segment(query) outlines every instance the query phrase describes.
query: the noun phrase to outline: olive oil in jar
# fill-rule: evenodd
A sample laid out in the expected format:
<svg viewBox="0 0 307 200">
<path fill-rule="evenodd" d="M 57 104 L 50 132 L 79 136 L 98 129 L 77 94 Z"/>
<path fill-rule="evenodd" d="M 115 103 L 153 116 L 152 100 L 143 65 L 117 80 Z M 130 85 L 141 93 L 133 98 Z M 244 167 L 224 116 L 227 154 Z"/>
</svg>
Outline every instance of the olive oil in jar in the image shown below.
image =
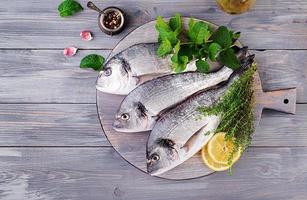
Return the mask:
<svg viewBox="0 0 307 200">
<path fill-rule="evenodd" d="M 225 12 L 231 14 L 240 14 L 246 12 L 255 4 L 256 0 L 216 0 L 220 8 Z"/>
</svg>

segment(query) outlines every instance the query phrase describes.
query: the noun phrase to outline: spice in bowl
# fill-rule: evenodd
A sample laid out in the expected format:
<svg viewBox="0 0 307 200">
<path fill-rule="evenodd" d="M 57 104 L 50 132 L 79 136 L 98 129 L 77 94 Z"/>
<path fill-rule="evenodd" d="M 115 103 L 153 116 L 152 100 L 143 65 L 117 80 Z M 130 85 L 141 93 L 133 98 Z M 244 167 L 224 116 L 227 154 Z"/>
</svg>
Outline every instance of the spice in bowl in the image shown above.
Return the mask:
<svg viewBox="0 0 307 200">
<path fill-rule="evenodd" d="M 110 7 L 103 10 L 101 15 L 100 18 L 100 28 L 106 33 L 110 35 L 114 35 L 120 32 L 122 29 L 124 25 L 124 16 L 123 12 L 119 9 L 115 7 Z"/>
<path fill-rule="evenodd" d="M 110 7 L 103 9 L 105 10 L 100 10 L 93 2 L 89 1 L 87 4 L 87 7 L 99 13 L 98 21 L 100 29 L 105 33 L 109 35 L 114 35 L 120 33 L 122 30 L 123 29 L 125 20 L 123 11 L 116 7 Z"/>
<path fill-rule="evenodd" d="M 109 29 L 116 29 L 120 26 L 121 22 L 121 17 L 119 12 L 115 11 L 110 11 L 110 12 L 105 14 L 103 21 L 104 25 Z"/>
</svg>

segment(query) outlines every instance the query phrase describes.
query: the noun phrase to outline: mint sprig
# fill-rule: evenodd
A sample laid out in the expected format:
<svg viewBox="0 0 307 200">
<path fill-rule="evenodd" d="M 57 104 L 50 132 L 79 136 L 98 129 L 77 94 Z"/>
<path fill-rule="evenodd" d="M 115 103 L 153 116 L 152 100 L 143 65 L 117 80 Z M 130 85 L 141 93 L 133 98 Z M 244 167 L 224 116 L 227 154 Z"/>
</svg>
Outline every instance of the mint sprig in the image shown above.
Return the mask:
<svg viewBox="0 0 307 200">
<path fill-rule="evenodd" d="M 185 54 L 184 53 L 181 48 L 181 46 L 180 41 L 175 45 L 174 49 L 174 53 L 172 57 L 171 58 L 172 64 L 174 71 L 178 73 L 185 70 L 186 66 L 190 60 L 189 55 Z"/>
<path fill-rule="evenodd" d="M 73 0 L 65 0 L 58 6 L 58 10 L 61 17 L 66 17 L 74 15 L 74 14 L 83 10 L 83 8 L 77 1 Z"/>
<path fill-rule="evenodd" d="M 196 63 L 197 71 L 205 73 L 208 73 L 209 71 L 209 65 L 207 61 L 205 60 L 200 59 L 196 61 Z"/>
<path fill-rule="evenodd" d="M 194 19 L 190 19 L 189 23 L 189 27 L 183 36 L 182 25 L 182 21 L 180 15 L 178 13 L 167 22 L 163 20 L 163 18 L 159 16 L 156 23 L 156 29 L 159 34 L 158 38 L 159 46 L 156 54 L 160 57 L 164 57 L 172 53 L 171 59 L 173 68 L 175 72 L 181 72 L 185 70 L 188 63 L 193 60 L 197 60 L 196 63 L 197 71 L 207 73 L 210 71 L 208 61 L 216 62 L 220 62 L 230 68 L 235 69 L 239 67 L 240 63 L 233 50 L 232 47 L 235 41 L 240 37 L 240 33 L 229 30 L 227 27 L 223 26 L 219 27 L 216 31 L 212 31 L 208 24 L 201 21 L 195 21 Z M 183 41 L 181 40 L 182 36 L 188 40 Z"/>
<path fill-rule="evenodd" d="M 209 50 L 209 57 L 211 61 L 216 61 L 217 57 L 218 57 L 219 53 L 222 49 L 222 48 L 218 43 L 214 43 L 214 42 L 210 44 L 209 47 L 208 52 Z"/>
<path fill-rule="evenodd" d="M 169 26 L 172 30 L 177 37 L 180 33 L 182 29 L 182 23 L 180 14 L 177 13 L 174 17 L 169 20 Z"/>
<path fill-rule="evenodd" d="M 211 38 L 212 41 L 218 44 L 223 48 L 225 49 L 230 47 L 232 43 L 231 33 L 230 32 L 227 27 L 223 26 L 221 26 L 214 32 Z"/>
<path fill-rule="evenodd" d="M 195 23 L 193 19 L 189 24 L 188 36 L 190 39 L 190 40 L 196 44 L 200 45 L 204 43 L 206 43 L 209 38 L 211 34 L 210 30 L 209 29 L 208 25 L 201 21 L 199 21 Z"/>
<path fill-rule="evenodd" d="M 229 48 L 227 49 L 226 50 L 221 52 L 220 55 L 220 61 L 228 67 L 232 69 L 238 69 L 236 68 L 240 67 L 240 63 L 235 54 L 233 49 Z"/>
<path fill-rule="evenodd" d="M 164 21 L 162 17 L 159 17 L 157 18 L 156 29 L 159 33 L 159 40 L 161 45 L 163 41 L 167 41 L 171 43 L 173 46 L 177 44 L 178 39 L 177 38 L 178 34 L 175 33 L 172 29 L 169 24 Z"/>
<path fill-rule="evenodd" d="M 80 64 L 80 68 L 91 68 L 96 71 L 100 71 L 102 69 L 105 59 L 104 57 L 96 54 L 91 54 L 86 56 L 81 60 Z"/>
<path fill-rule="evenodd" d="M 157 55 L 161 57 L 165 56 L 171 52 L 172 52 L 173 48 L 172 45 L 168 39 L 164 39 L 160 44 L 160 46 L 159 46 L 157 51 Z"/>
</svg>

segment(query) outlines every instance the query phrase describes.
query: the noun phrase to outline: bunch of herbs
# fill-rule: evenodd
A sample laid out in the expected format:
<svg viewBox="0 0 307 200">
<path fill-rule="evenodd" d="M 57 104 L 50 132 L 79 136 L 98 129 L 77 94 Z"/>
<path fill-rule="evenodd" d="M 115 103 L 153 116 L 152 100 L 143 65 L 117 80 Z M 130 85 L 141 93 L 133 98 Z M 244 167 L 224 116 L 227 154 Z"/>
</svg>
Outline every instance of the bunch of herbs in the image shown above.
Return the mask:
<svg viewBox="0 0 307 200">
<path fill-rule="evenodd" d="M 189 27 L 187 31 L 183 31 L 183 26 L 180 14 L 177 13 L 174 17 L 170 18 L 168 22 L 164 21 L 162 17 L 158 16 L 156 24 L 156 29 L 159 34 L 158 40 L 159 46 L 156 54 L 160 57 L 164 57 L 170 55 L 173 68 L 175 72 L 181 72 L 185 70 L 189 62 L 196 60 L 196 66 L 198 71 L 201 72 L 208 73 L 210 69 L 209 61 L 214 62 L 218 61 L 232 69 L 236 69 L 240 67 L 240 63 L 231 47 L 233 46 L 235 41 L 240 37 L 240 33 L 236 33 L 223 26 L 214 31 L 209 25 L 202 21 L 196 21 L 191 18 L 189 22 Z"/>
<path fill-rule="evenodd" d="M 199 107 L 198 109 L 205 117 L 212 114 L 221 116 L 221 122 L 218 127 L 216 132 L 226 132 L 225 140 L 234 140 L 235 147 L 232 152 L 229 158 L 229 164 L 232 163 L 232 159 L 234 154 L 240 149 L 243 151 L 247 149 L 250 144 L 252 139 L 252 135 L 254 131 L 254 98 L 252 84 L 253 86 L 253 76 L 256 70 L 256 65 L 254 64 L 236 80 L 232 84 L 225 94 L 218 103 L 210 107 Z"/>
</svg>

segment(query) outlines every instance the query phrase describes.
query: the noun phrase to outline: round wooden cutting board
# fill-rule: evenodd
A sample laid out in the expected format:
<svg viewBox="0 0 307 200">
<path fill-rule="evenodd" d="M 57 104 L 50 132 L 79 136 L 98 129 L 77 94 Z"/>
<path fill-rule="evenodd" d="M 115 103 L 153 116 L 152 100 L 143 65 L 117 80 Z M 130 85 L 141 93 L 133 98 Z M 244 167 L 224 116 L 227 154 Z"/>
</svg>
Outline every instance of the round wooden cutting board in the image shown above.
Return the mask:
<svg viewBox="0 0 307 200">
<path fill-rule="evenodd" d="M 150 132 L 134 133 L 128 133 L 116 132 L 112 127 L 115 114 L 124 96 L 114 95 L 104 93 L 97 90 L 97 107 L 101 125 L 106 136 L 114 148 L 124 159 L 137 168 L 146 173 L 146 143 Z M 263 92 L 260 78 L 258 73 L 256 73 L 254 83 L 254 92 L 256 100 L 255 111 L 255 127 L 259 124 L 263 108 L 272 109 L 288 113 L 295 114 L 296 94 L 296 89 L 289 89 L 267 92 Z M 163 174 L 159 175 L 159 177 L 170 179 L 184 179 L 201 177 L 213 173 L 213 171 L 206 167 L 203 163 L 199 153 L 175 168 Z M 152 21 L 137 28 L 120 41 L 110 54 L 109 58 L 131 46 L 136 44 L 157 42 L 158 35 L 155 29 L 155 21 Z M 182 18 L 185 28 L 188 25 L 189 18 Z M 217 26 L 211 23 L 203 21 L 211 26 L 216 28 Z"/>
</svg>

